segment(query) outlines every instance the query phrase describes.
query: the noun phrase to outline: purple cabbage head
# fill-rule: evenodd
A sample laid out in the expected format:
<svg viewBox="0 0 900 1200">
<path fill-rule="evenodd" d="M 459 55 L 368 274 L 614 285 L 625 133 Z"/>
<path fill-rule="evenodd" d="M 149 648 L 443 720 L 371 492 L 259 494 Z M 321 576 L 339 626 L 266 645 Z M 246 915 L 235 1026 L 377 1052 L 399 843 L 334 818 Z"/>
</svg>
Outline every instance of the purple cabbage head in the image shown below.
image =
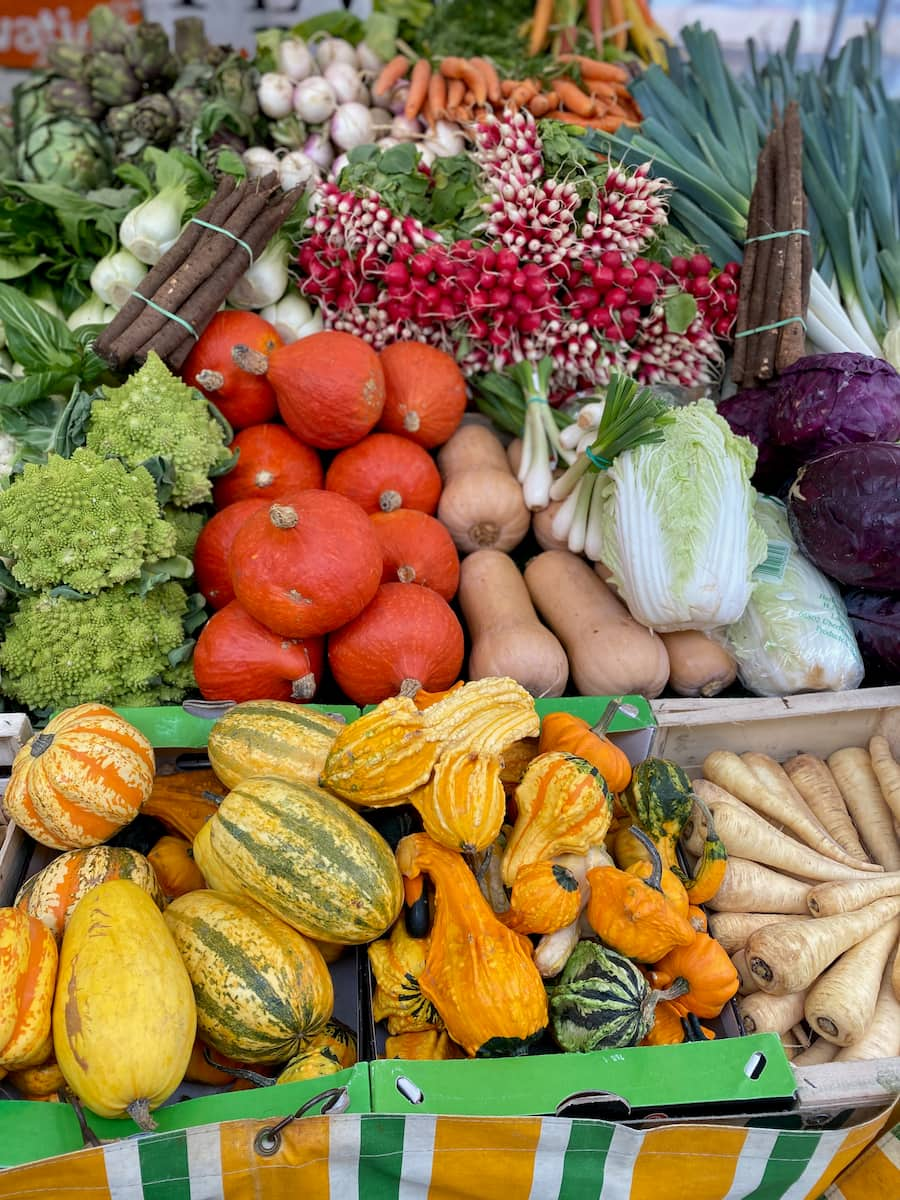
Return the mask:
<svg viewBox="0 0 900 1200">
<path fill-rule="evenodd" d="M 840 446 L 802 466 L 788 494 L 788 513 L 793 534 L 803 552 L 821 571 L 842 583 L 856 587 L 888 591 L 900 588 L 900 444 L 874 441 Z"/>
<path fill-rule="evenodd" d="M 844 598 L 853 629 L 862 654 L 866 670 L 865 680 L 868 685 L 894 685 L 900 682 L 900 593 L 878 593 L 857 589 L 846 593 Z"/>
<path fill-rule="evenodd" d="M 776 494 L 790 481 L 797 470 L 795 459 L 776 445 L 771 429 L 771 422 L 778 396 L 774 388 L 759 387 L 741 390 L 718 404 L 717 411 L 727 422 L 736 435 L 747 437 L 757 447 L 758 455 L 752 482 L 759 490 Z"/>
</svg>

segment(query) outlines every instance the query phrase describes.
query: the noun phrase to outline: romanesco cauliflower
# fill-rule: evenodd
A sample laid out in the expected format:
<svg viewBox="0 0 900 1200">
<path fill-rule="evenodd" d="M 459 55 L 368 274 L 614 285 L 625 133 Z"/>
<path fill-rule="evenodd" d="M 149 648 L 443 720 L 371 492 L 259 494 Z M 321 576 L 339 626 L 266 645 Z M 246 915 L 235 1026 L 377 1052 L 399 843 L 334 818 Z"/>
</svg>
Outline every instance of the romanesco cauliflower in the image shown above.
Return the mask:
<svg viewBox="0 0 900 1200">
<path fill-rule="evenodd" d="M 198 537 L 206 520 L 205 515 L 201 512 L 191 511 L 177 508 L 172 505 L 166 505 L 163 509 L 163 517 L 175 530 L 176 535 L 175 554 L 188 558 L 192 558 Z"/>
<path fill-rule="evenodd" d="M 188 608 L 188 598 L 181 585 L 168 581 L 141 597 L 121 587 L 108 589 L 97 596 L 81 601 L 45 595 L 24 598 L 6 630 L 0 653 L 3 693 L 30 709 L 69 707 L 92 700 L 120 706 L 145 706 L 179 699 L 194 682 L 189 662 L 172 667 L 167 656 L 186 642 L 182 619 Z"/>
<path fill-rule="evenodd" d="M 26 464 L 22 476 L 0 495 L 0 550 L 12 560 L 12 575 L 25 586 L 37 590 L 63 584 L 90 595 L 138 576 L 144 564 L 173 555 L 177 533 L 161 518 L 153 477 L 143 468 L 130 472 L 118 459 L 105 459 L 88 449 L 80 448 L 68 459 L 51 454 L 45 464 Z"/>
<path fill-rule="evenodd" d="M 230 456 L 223 427 L 211 416 L 206 399 L 172 374 L 157 355 L 151 352 L 143 366 L 119 388 L 104 387 L 102 396 L 94 401 L 86 430 L 86 445 L 101 454 L 118 456 L 132 468 L 156 455 L 170 460 L 174 466 L 175 478 L 171 501 L 180 508 L 207 502 L 213 493 L 208 473 L 227 462 Z"/>
</svg>

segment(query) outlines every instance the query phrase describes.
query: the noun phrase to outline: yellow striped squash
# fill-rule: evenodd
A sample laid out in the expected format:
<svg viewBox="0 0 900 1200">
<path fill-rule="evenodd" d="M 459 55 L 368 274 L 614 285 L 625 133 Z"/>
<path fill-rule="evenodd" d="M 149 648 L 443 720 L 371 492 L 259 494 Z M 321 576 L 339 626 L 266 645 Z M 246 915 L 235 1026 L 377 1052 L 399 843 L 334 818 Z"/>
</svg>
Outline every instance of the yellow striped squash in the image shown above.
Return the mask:
<svg viewBox="0 0 900 1200">
<path fill-rule="evenodd" d="M 210 761 L 217 776 L 229 788 L 257 775 L 269 775 L 316 784 L 333 742 L 345 725 L 337 719 L 308 706 L 283 701 L 254 700 L 237 704 L 215 723 L 210 732 L 207 749 Z"/>
<path fill-rule="evenodd" d="M 282 1062 L 298 1053 L 302 1041 L 318 1032 L 332 1014 L 334 996 L 331 978 L 323 958 L 309 940 L 248 897 L 198 890 L 175 899 L 165 912 L 165 920 L 184 961 L 193 984 L 200 1038 L 222 1054 L 250 1063 Z"/>
<path fill-rule="evenodd" d="M 260 776 L 241 784 L 227 795 L 206 827 L 206 836 L 194 840 L 195 858 L 205 878 L 214 883 L 223 878 L 305 935 L 318 940 L 355 944 L 369 942 L 390 927 L 399 913 L 403 899 L 402 883 L 394 857 L 386 841 L 356 812 L 316 786 Z"/>
<path fill-rule="evenodd" d="M 52 1052 L 50 1037 L 52 1004 L 57 973 L 58 955 L 53 936 L 42 923 L 18 908 L 0 908 L 0 1068 L 11 1070 L 33 1066 L 46 1060 Z"/>
</svg>

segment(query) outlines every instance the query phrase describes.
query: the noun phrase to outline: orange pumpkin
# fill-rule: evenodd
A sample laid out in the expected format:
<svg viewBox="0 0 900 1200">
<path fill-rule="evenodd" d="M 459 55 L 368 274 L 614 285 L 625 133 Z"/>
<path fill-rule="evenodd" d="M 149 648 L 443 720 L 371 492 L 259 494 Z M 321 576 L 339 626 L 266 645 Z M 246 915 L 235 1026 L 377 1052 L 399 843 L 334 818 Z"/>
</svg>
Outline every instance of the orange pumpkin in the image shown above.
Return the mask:
<svg viewBox="0 0 900 1200">
<path fill-rule="evenodd" d="M 52 1055 L 51 1017 L 58 962 L 58 951 L 53 935 L 42 922 L 17 908 L 1 908 L 0 913 L 0 1065 L 7 1070 L 26 1068 L 43 1063 Z"/>
<path fill-rule="evenodd" d="M 441 478 L 435 462 L 426 450 L 405 438 L 390 433 L 375 433 L 337 454 L 330 465 L 325 477 L 326 490 L 337 492 L 356 502 L 368 513 L 391 512 L 403 508 L 434 514 L 441 492 Z"/>
<path fill-rule="evenodd" d="M 444 444 L 453 434 L 461 422 L 467 403 L 465 380 L 454 358 L 440 349 L 414 341 L 397 341 L 386 347 L 379 356 L 385 379 L 386 397 L 378 429 L 404 436 L 428 449 Z"/>
<path fill-rule="evenodd" d="M 182 838 L 171 835 L 165 835 L 153 846 L 148 855 L 149 860 L 153 866 L 162 889 L 167 899 L 172 899 L 192 891 L 206 888 L 206 882 L 194 859 L 191 843 Z"/>
<path fill-rule="evenodd" d="M 697 933 L 689 944 L 677 946 L 657 961 L 648 975 L 655 988 L 666 988 L 680 976 L 688 982 L 689 990 L 676 1001 L 679 1008 L 703 1018 L 717 1017 L 724 1006 L 737 992 L 739 985 L 739 975 L 727 953 L 717 941 L 706 933 Z"/>
<path fill-rule="evenodd" d="M 223 1086 L 233 1081 L 235 1077 L 230 1068 L 242 1065 L 237 1062 L 208 1047 L 201 1039 L 196 1038 L 185 1073 L 185 1079 L 194 1082 L 218 1086 Z M 207 1060 L 207 1055 L 221 1066 L 215 1066 Z"/>
<path fill-rule="evenodd" d="M 58 1093 L 66 1087 L 65 1080 L 55 1058 L 51 1057 L 46 1061 L 39 1064 L 10 1072 L 9 1081 L 26 1100 L 51 1100 L 57 1097 Z"/>
<path fill-rule="evenodd" d="M 66 710 L 50 721 L 44 730 L 30 739 L 16 755 L 4 801 L 11 818 L 40 844 L 61 850 L 90 847 L 105 841 L 133 820 L 152 790 L 155 764 L 152 745 L 139 731 L 105 705 L 85 704 Z"/>
<path fill-rule="evenodd" d="M 191 842 L 203 826 L 217 811 L 219 803 L 224 797 L 228 789 L 211 769 L 181 771 L 158 775 L 154 781 L 152 791 L 142 807 L 142 814 L 156 818 L 170 831 Z"/>
<path fill-rule="evenodd" d="M 434 517 L 415 509 L 399 508 L 393 511 L 372 513 L 370 518 L 383 554 L 382 582 L 414 583 L 431 588 L 448 601 L 452 599 L 458 587 L 460 571 L 458 552 L 445 526 Z"/>
<path fill-rule="evenodd" d="M 611 791 L 616 793 L 622 791 L 630 782 L 632 771 L 631 765 L 625 753 L 608 739 L 595 733 L 587 721 L 570 713 L 560 711 L 548 713 L 542 719 L 539 747 L 539 753 L 554 750 L 561 750 L 585 759 L 597 768 Z"/>
</svg>

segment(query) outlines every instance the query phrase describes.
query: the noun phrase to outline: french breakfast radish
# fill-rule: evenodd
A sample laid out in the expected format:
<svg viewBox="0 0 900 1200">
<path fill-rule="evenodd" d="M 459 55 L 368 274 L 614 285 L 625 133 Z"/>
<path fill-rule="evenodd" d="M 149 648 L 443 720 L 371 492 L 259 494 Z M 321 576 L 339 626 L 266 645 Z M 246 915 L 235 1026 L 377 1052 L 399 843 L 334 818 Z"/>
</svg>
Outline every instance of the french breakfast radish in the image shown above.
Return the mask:
<svg viewBox="0 0 900 1200">
<path fill-rule="evenodd" d="M 834 1062 L 868 1061 L 880 1059 L 894 1059 L 900 1055 L 900 1003 L 891 985 L 890 970 L 886 970 L 882 981 L 872 1019 L 866 1032 L 859 1041 L 841 1049 L 835 1057 Z"/>
<path fill-rule="evenodd" d="M 870 739 L 869 746 L 870 759 L 884 799 L 891 811 L 895 822 L 900 821 L 900 766 L 894 758 L 888 739 L 881 735 L 875 735 Z"/>
<path fill-rule="evenodd" d="M 566 649 L 574 684 L 581 695 L 609 695 L 640 694 L 649 698 L 656 698 L 665 687 L 669 671 L 668 658 L 661 638 L 636 622 L 584 560 L 568 551 L 544 551 L 529 561 L 525 569 L 524 578 L 536 608 Z"/>
<path fill-rule="evenodd" d="M 744 912 L 736 911 L 716 911 L 709 914 L 709 931 L 729 954 L 733 954 L 744 948 L 748 939 L 753 932 L 768 925 L 783 923 L 804 918 L 798 914 Z"/>
<path fill-rule="evenodd" d="M 852 881 L 847 880 L 821 883 L 811 889 L 808 899 L 809 908 L 814 917 L 829 916 L 844 912 L 857 911 L 876 900 L 900 895 L 900 872 L 893 872 Z"/>
<path fill-rule="evenodd" d="M 735 681 L 737 669 L 735 660 L 724 647 L 703 632 L 695 629 L 660 634 L 665 645 L 670 665 L 669 686 L 677 695 L 687 697 L 714 697 Z"/>
<path fill-rule="evenodd" d="M 831 754 L 827 761 L 863 843 L 873 861 L 889 871 L 900 871 L 900 846 L 894 828 L 893 815 L 881 791 L 868 751 L 860 747 L 848 747 Z"/>
<path fill-rule="evenodd" d="M 839 956 L 900 914 L 900 897 L 876 901 L 862 910 L 804 922 L 786 923 L 777 927 L 764 927 L 751 935 L 746 947 L 750 970 L 759 982 L 761 990 L 775 994 L 782 994 L 806 989 Z"/>
<path fill-rule="evenodd" d="M 782 1034 L 789 1032 L 793 1026 L 803 1019 L 806 992 L 802 991 L 780 995 L 769 995 L 759 990 L 738 999 L 738 1008 L 744 1028 L 748 1034 L 767 1032 Z"/>
<path fill-rule="evenodd" d="M 477 679 L 491 676 L 512 677 L 534 696 L 560 696 L 564 693 L 569 671 L 568 660 L 564 649 L 553 633 L 540 622 L 534 609 L 527 587 L 517 566 L 509 556 L 497 550 L 479 550 L 463 559 L 460 568 L 459 601 L 471 638 L 468 679 Z"/>
<path fill-rule="evenodd" d="M 724 879 L 715 896 L 715 908 L 721 912 L 750 913 L 758 905 L 764 904 L 769 911 L 801 915 L 810 920 L 807 903 L 809 884 L 789 877 L 752 861 L 729 855 Z"/>
<path fill-rule="evenodd" d="M 782 767 L 815 816 L 836 842 L 855 858 L 865 861 L 869 861 L 860 841 L 837 784 L 826 763 L 813 755 L 800 754 L 785 762 Z"/>
<path fill-rule="evenodd" d="M 859 1041 L 864 1035 L 873 1017 L 881 982 L 896 950 L 900 928 L 900 916 L 895 918 L 845 952 L 836 962 L 815 981 L 808 991 L 804 1011 L 809 1026 L 822 1037 L 842 1047 Z"/>
</svg>

